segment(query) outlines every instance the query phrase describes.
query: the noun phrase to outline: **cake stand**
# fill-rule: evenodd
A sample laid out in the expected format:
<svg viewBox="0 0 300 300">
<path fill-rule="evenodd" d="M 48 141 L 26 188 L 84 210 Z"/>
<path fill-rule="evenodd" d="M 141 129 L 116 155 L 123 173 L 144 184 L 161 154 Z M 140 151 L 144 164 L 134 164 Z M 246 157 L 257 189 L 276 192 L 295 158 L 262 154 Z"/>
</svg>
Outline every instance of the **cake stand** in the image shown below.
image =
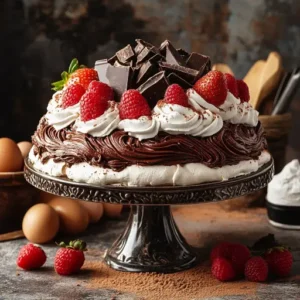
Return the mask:
<svg viewBox="0 0 300 300">
<path fill-rule="evenodd" d="M 175 223 L 171 212 L 170 205 L 201 203 L 228 199 L 250 193 L 265 187 L 271 179 L 274 173 L 273 160 L 263 166 L 256 172 L 222 182 L 208 183 L 184 187 L 173 186 L 147 187 L 102 186 L 75 182 L 65 179 L 50 176 L 35 170 L 28 160 L 25 160 L 25 177 L 27 181 L 38 189 L 61 196 L 88 201 L 130 205 L 131 210 L 127 225 L 124 231 L 107 252 L 104 261 L 111 267 L 121 271 L 171 273 L 191 268 L 199 262 L 197 252 L 190 247 L 180 233 Z"/>
</svg>

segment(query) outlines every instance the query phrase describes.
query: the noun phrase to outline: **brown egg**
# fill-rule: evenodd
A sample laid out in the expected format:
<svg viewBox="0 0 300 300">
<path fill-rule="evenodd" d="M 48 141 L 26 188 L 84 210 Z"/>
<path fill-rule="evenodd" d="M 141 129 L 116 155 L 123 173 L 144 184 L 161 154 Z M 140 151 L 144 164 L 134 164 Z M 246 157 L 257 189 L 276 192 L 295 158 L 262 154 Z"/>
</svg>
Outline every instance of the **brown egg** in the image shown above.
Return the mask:
<svg viewBox="0 0 300 300">
<path fill-rule="evenodd" d="M 22 171 L 23 167 L 23 159 L 22 154 L 19 148 L 16 143 L 12 140 L 8 138 L 0 138 L 0 172 L 13 172 Z"/>
<path fill-rule="evenodd" d="M 69 198 L 59 197 L 55 197 L 47 203 L 54 208 L 58 214 L 60 219 L 60 231 L 70 234 L 77 234 L 83 232 L 87 227 L 89 223 L 89 218 L 87 210 L 82 207 L 77 201 Z"/>
<path fill-rule="evenodd" d="M 88 213 L 89 217 L 89 222 L 92 223 L 96 223 L 100 220 L 103 215 L 103 204 L 101 203 L 90 202 L 78 200 L 78 203 L 86 209 Z"/>
<path fill-rule="evenodd" d="M 123 206 L 119 204 L 115 204 L 103 203 L 104 209 L 104 214 L 109 217 L 113 218 L 117 218 L 120 217 L 122 209 Z"/>
<path fill-rule="evenodd" d="M 28 153 L 29 155 L 30 150 L 32 147 L 32 143 L 31 143 L 27 141 L 23 141 L 21 142 L 20 142 L 17 144 L 22 154 L 23 158 L 27 157 Z"/>
<path fill-rule="evenodd" d="M 48 242 L 54 238 L 57 233 L 59 229 L 59 216 L 52 207 L 44 203 L 40 203 L 33 206 L 27 211 L 23 219 L 22 226 L 23 231 L 26 238 L 30 241 L 34 243 L 38 243 L 40 244 Z"/>
<path fill-rule="evenodd" d="M 40 191 L 39 200 L 40 203 L 47 203 L 54 198 L 57 197 L 56 195 L 52 194 L 42 191 Z"/>
</svg>

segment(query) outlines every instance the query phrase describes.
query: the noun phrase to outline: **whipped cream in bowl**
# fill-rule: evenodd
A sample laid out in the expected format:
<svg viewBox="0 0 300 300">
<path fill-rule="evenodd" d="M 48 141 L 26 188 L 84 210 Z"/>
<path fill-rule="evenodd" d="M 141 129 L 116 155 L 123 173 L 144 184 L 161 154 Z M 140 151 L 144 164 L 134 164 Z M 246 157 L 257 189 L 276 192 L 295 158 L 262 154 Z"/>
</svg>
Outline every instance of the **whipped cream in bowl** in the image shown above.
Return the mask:
<svg viewBox="0 0 300 300">
<path fill-rule="evenodd" d="M 163 101 L 159 101 L 157 105 L 154 108 L 153 118 L 157 119 L 160 123 L 160 130 L 161 130 L 170 134 L 189 134 L 195 136 L 210 136 L 218 132 L 223 126 L 223 122 L 221 118 L 209 111 L 205 111 L 201 112 L 196 111 L 191 108 L 175 104 L 168 104 Z"/>
<path fill-rule="evenodd" d="M 118 126 L 118 128 L 123 130 L 129 134 L 131 136 L 133 136 L 137 138 L 141 141 L 142 140 L 151 138 L 155 137 L 158 133 L 160 126 L 160 124 L 158 120 L 147 116 L 141 116 L 140 118 L 136 119 L 127 119 L 121 120 Z"/>
<path fill-rule="evenodd" d="M 117 128 L 120 121 L 119 114 L 118 106 L 116 102 L 114 101 L 108 101 L 108 107 L 104 113 L 100 116 L 95 119 L 90 120 L 85 122 L 78 118 L 77 119 L 73 127 L 76 131 L 83 133 L 89 134 L 95 137 L 101 137 L 109 135 L 111 132 Z"/>
<path fill-rule="evenodd" d="M 78 103 L 72 106 L 65 108 L 62 107 L 62 96 L 63 90 L 57 92 L 53 94 L 52 98 L 49 103 L 47 108 L 47 112 L 45 116 L 46 119 L 49 125 L 52 125 L 56 130 L 60 130 L 68 126 L 74 122 L 78 117 L 80 113 L 80 103 Z"/>
</svg>

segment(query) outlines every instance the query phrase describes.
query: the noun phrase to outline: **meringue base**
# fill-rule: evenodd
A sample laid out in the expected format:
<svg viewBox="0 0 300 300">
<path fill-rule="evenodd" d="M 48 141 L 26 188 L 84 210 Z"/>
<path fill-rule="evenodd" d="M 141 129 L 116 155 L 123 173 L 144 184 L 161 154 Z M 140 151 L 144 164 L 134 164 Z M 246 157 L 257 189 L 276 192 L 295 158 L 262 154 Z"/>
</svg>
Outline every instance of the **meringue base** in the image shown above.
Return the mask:
<svg viewBox="0 0 300 300">
<path fill-rule="evenodd" d="M 200 163 L 190 163 L 182 165 L 162 166 L 164 165 L 148 166 L 142 166 L 134 165 L 126 167 L 124 170 L 117 172 L 110 169 L 90 165 L 87 163 L 80 163 L 69 166 L 63 162 L 55 162 L 50 158 L 46 163 L 42 163 L 38 157 L 34 155 L 33 148 L 28 156 L 35 169 L 52 176 L 59 177 L 66 177 L 76 182 L 104 185 L 141 186 L 160 186 L 164 185 L 179 186 L 185 186 L 198 184 L 207 182 L 222 181 L 239 176 L 248 174 L 257 171 L 261 166 L 270 161 L 271 157 L 268 151 L 263 151 L 257 160 L 242 161 L 235 165 L 228 165 L 218 168 L 210 168 Z"/>
</svg>

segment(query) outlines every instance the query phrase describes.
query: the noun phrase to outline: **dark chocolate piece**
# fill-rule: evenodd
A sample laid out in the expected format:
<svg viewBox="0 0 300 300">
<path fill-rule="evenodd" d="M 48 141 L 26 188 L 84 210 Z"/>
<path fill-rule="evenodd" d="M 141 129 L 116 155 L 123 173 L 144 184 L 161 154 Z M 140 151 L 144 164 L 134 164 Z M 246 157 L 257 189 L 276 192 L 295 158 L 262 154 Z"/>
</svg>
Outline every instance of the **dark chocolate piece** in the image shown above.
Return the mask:
<svg viewBox="0 0 300 300">
<path fill-rule="evenodd" d="M 99 79 L 102 83 L 103 82 L 107 84 L 110 84 L 108 79 L 106 75 L 107 69 L 110 64 L 109 64 L 107 59 L 103 59 L 101 60 L 97 60 L 95 63 L 95 67 L 94 67 L 98 74 Z"/>
<path fill-rule="evenodd" d="M 156 55 L 156 53 L 154 47 L 150 48 L 150 49 L 146 47 L 140 52 L 140 53 L 137 57 L 137 64 L 139 64 L 145 61 L 150 59 L 152 57 Z"/>
<path fill-rule="evenodd" d="M 165 92 L 168 86 L 168 84 L 167 80 L 165 76 L 165 71 L 161 71 L 151 77 L 138 88 L 140 92 L 146 99 L 150 107 L 153 108 L 159 100 L 163 99 L 164 95 Z"/>
<path fill-rule="evenodd" d="M 198 53 L 192 52 L 187 60 L 187 64 L 186 62 L 187 67 L 191 68 L 200 72 L 198 76 L 199 78 L 209 72 L 211 68 L 211 62 L 209 57 L 207 56 L 202 55 Z"/>
<path fill-rule="evenodd" d="M 109 84 L 113 89 L 115 93 L 115 100 L 120 100 L 121 96 L 122 96 L 123 92 L 132 87 L 132 81 L 133 71 L 131 67 L 127 66 L 123 66 L 119 67 L 108 65 L 106 76 L 109 80 Z"/>
<path fill-rule="evenodd" d="M 164 56 L 167 63 L 173 65 L 180 65 L 184 66 L 185 65 L 185 61 L 180 55 L 172 44 L 169 40 L 165 40 L 161 45 L 159 49 L 160 53 Z"/>
<path fill-rule="evenodd" d="M 117 59 L 117 55 L 115 53 L 115 55 L 108 59 L 107 58 L 107 62 L 111 64 L 112 66 L 114 64 Z"/>
<path fill-rule="evenodd" d="M 149 62 L 154 63 L 156 63 L 162 60 L 164 60 L 164 57 L 163 56 L 159 54 L 156 54 L 150 58 L 149 61 Z"/>
<path fill-rule="evenodd" d="M 190 53 L 189 53 L 185 50 L 181 48 L 177 48 L 179 49 L 176 49 L 179 55 L 185 59 L 187 59 L 190 55 Z"/>
<path fill-rule="evenodd" d="M 121 64 L 125 64 L 131 60 L 135 55 L 135 54 L 131 46 L 131 45 L 128 44 L 127 46 L 117 52 L 116 55 Z"/>
<path fill-rule="evenodd" d="M 199 72 L 196 70 L 189 68 L 177 65 L 171 65 L 167 63 L 163 62 L 160 63 L 161 68 L 167 72 L 167 74 L 174 73 L 176 74 L 185 80 L 193 84 L 195 79 L 197 76 Z"/>
<path fill-rule="evenodd" d="M 148 61 L 144 63 L 139 70 L 136 80 L 136 85 L 138 86 L 145 82 L 148 78 L 155 74 L 158 70 L 158 67 L 150 62 L 151 61 Z"/>
<path fill-rule="evenodd" d="M 174 73 L 170 73 L 167 77 L 167 79 L 170 85 L 173 84 L 179 84 L 183 89 L 187 89 L 192 87 L 192 84 L 191 84 L 176 74 Z"/>
</svg>

